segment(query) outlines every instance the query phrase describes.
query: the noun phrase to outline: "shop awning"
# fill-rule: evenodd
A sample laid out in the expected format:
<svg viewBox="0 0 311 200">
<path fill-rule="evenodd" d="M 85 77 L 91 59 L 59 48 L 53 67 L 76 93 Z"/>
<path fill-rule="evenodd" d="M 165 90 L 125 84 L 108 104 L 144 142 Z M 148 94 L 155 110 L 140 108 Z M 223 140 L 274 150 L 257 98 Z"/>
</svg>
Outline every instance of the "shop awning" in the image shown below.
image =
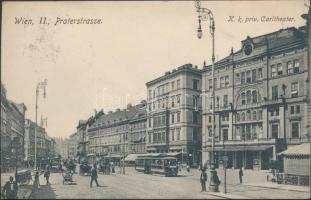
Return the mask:
<svg viewBox="0 0 311 200">
<path fill-rule="evenodd" d="M 135 161 L 138 156 L 142 156 L 146 154 L 131 154 L 127 155 L 127 157 L 125 159 L 125 161 Z"/>
<path fill-rule="evenodd" d="M 298 145 L 291 147 L 290 147 L 286 150 L 282 152 L 278 153 L 278 155 L 292 156 L 296 155 L 300 156 L 298 155 L 310 155 L 310 143 L 306 143 Z"/>
<path fill-rule="evenodd" d="M 272 146 L 268 146 L 265 145 L 261 146 L 238 146 L 222 147 L 215 147 L 215 151 L 219 151 L 223 152 L 228 151 L 262 151 L 266 150 L 270 148 L 272 148 Z M 212 151 L 212 148 L 208 148 L 208 151 Z"/>
</svg>

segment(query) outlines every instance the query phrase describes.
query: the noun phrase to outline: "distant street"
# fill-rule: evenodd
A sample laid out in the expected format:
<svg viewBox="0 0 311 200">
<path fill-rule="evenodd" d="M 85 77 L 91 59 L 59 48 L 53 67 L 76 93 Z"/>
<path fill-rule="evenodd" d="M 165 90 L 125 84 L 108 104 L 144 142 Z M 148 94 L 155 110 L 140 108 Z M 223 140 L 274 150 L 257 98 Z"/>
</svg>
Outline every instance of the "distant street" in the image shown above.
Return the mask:
<svg viewBox="0 0 311 200">
<path fill-rule="evenodd" d="M 40 199 L 45 198 L 112 198 L 174 198 L 178 199 L 183 198 L 210 199 L 221 198 L 216 196 L 200 192 L 199 171 L 193 168 L 190 173 L 184 172 L 178 177 L 166 177 L 159 175 L 148 175 L 137 172 L 131 168 L 126 168 L 126 174 L 124 175 L 119 173 L 117 169 L 117 174 L 105 175 L 99 174 L 99 183 L 102 187 L 96 187 L 95 183 L 91 189 L 89 185 L 90 177 L 88 176 L 80 176 L 79 174 L 75 174 L 73 178 L 76 184 L 68 185 L 63 185 L 62 181 L 63 179 L 61 173 L 52 173 L 50 178 L 51 186 L 42 186 L 39 192 L 33 194 L 30 198 Z M 271 198 L 309 198 L 309 193 L 305 192 L 291 191 L 266 188 L 242 185 L 235 182 L 235 171 L 228 172 L 228 178 L 231 178 L 227 190 L 229 194 L 239 195 L 248 198 Z M 222 184 L 220 189 L 223 193 L 223 179 L 220 171 L 219 173 Z M 46 183 L 42 175 L 39 182 L 43 185 Z"/>
</svg>

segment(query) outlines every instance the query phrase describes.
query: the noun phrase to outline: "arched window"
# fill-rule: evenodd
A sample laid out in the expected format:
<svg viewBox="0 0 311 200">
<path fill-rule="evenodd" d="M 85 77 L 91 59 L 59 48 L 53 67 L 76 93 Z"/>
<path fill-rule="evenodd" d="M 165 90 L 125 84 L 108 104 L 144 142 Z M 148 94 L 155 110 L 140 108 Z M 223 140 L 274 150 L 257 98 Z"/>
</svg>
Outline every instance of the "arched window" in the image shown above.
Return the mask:
<svg viewBox="0 0 311 200">
<path fill-rule="evenodd" d="M 253 120 L 257 120 L 257 112 L 255 111 L 253 111 Z"/>
<path fill-rule="evenodd" d="M 252 111 L 248 110 L 246 116 L 247 114 L 246 118 L 247 116 L 247 120 L 251 120 L 251 112 Z"/>
<path fill-rule="evenodd" d="M 252 95 L 253 103 L 257 103 L 257 92 L 256 91 L 252 91 Z"/>
<path fill-rule="evenodd" d="M 246 113 L 242 112 L 242 118 L 241 116 L 242 119 L 240 120 L 245 121 L 245 114 Z"/>
<path fill-rule="evenodd" d="M 241 104 L 244 105 L 246 104 L 245 92 L 244 94 L 244 91 L 241 95 Z"/>
<path fill-rule="evenodd" d="M 241 114 L 237 113 L 236 118 L 239 123 L 240 120 L 240 115 Z"/>
<path fill-rule="evenodd" d="M 247 102 L 247 104 L 250 104 L 251 102 L 251 92 L 249 89 L 246 94 Z"/>
</svg>

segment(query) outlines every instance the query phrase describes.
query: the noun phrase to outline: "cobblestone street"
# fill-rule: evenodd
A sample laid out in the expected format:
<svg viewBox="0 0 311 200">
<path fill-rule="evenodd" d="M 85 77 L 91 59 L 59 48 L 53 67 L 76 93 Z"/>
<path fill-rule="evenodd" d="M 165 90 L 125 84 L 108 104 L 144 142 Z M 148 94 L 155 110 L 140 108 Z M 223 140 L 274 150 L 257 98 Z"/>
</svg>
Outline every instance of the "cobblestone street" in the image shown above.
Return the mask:
<svg viewBox="0 0 311 200">
<path fill-rule="evenodd" d="M 309 197 L 309 193 L 305 192 L 291 191 L 251 186 L 235 183 L 233 179 L 235 171 L 232 170 L 227 173 L 229 185 L 227 187 L 227 195 L 223 196 L 219 195 L 212 195 L 208 192 L 200 193 L 199 171 L 193 168 L 190 173 L 183 172 L 177 177 L 165 177 L 161 175 L 148 175 L 137 172 L 131 168 L 126 168 L 126 174 L 124 175 L 117 172 L 116 174 L 106 175 L 99 174 L 98 182 L 102 186 L 98 187 L 94 186 L 91 189 L 89 185 L 90 177 L 88 176 L 80 176 L 78 173 L 73 176 L 75 183 L 71 185 L 62 183 L 63 179 L 61 173 L 52 173 L 50 179 L 52 186 L 42 186 L 38 192 L 32 194 L 31 198 L 37 199 L 48 198 L 116 198 L 174 198 L 178 199 L 187 198 L 205 199 L 226 198 L 232 198 L 239 197 L 263 199 L 283 198 L 291 198 L 296 199 Z M 40 178 L 40 183 L 44 185 L 45 181 L 42 175 Z M 251 171 L 246 172 L 246 183 Z M 223 191 L 223 180 L 220 189 L 221 195 Z M 222 179 L 221 171 L 219 171 L 221 181 Z"/>
</svg>

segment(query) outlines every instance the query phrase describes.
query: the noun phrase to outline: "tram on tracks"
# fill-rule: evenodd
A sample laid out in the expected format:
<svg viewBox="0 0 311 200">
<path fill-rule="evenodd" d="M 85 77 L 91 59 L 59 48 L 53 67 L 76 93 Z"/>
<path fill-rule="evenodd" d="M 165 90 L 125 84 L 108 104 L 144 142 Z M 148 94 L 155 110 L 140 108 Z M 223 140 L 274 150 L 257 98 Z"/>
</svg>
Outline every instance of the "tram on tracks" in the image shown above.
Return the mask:
<svg viewBox="0 0 311 200">
<path fill-rule="evenodd" d="M 158 154 L 148 154 L 142 155 L 137 157 L 135 161 L 135 170 L 138 171 L 143 172 L 147 174 L 152 174 L 154 173 L 163 174 L 166 176 L 177 176 L 178 172 L 177 158 L 167 153 L 160 153 Z"/>
</svg>

